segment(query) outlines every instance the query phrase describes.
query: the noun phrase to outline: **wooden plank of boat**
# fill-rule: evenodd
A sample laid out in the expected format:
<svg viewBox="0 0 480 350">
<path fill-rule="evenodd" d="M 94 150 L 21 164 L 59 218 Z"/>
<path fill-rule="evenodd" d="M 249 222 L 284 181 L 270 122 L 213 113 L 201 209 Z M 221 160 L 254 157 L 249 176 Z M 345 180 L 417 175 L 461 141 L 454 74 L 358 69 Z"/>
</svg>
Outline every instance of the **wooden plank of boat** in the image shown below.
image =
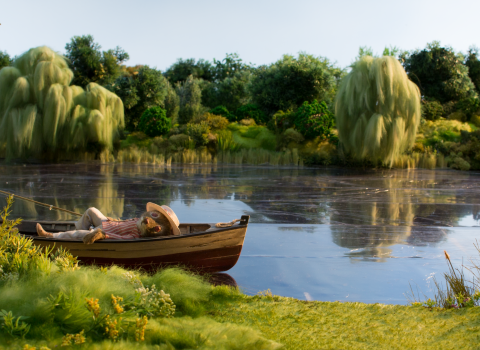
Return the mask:
<svg viewBox="0 0 480 350">
<path fill-rule="evenodd" d="M 206 272 L 214 272 L 227 271 L 235 265 L 239 258 L 242 249 L 249 220 L 249 216 L 242 216 L 240 221 L 230 227 L 224 228 L 218 228 L 213 224 L 180 224 L 181 235 L 155 238 L 146 238 L 131 240 L 100 240 L 89 246 L 80 241 L 75 241 L 41 237 L 37 236 L 35 227 L 38 222 L 49 232 L 60 232 L 74 229 L 74 222 L 25 221 L 17 226 L 20 233 L 33 238 L 34 243 L 42 247 L 48 247 L 56 249 L 62 247 L 68 250 L 83 263 L 106 266 L 114 264 L 129 268 L 136 268 L 153 269 L 164 266 L 181 265 L 196 270 Z"/>
</svg>

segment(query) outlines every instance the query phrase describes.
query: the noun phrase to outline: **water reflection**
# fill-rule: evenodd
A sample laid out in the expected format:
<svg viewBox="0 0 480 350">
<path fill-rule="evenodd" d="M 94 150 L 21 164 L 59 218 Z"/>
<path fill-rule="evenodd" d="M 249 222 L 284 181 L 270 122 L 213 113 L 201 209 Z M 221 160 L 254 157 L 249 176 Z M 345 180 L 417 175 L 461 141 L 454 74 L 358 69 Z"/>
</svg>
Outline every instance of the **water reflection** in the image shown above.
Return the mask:
<svg viewBox="0 0 480 350">
<path fill-rule="evenodd" d="M 112 165 L 90 164 L 2 166 L 0 170 L 0 188 L 9 191 L 63 208 L 83 212 L 88 206 L 95 206 L 108 216 L 126 218 L 138 216 L 148 200 L 174 207 L 184 222 L 197 217 L 193 211 L 203 212 L 199 219 L 210 218 L 224 222 L 210 212 L 229 213 L 229 220 L 243 214 L 252 215 L 251 222 L 295 224 L 331 224 L 332 242 L 350 251 L 344 254 L 355 259 L 362 258 L 383 262 L 392 254 L 391 246 L 398 244 L 421 246 L 436 244 L 446 239 L 448 231 L 443 228 L 462 225 L 467 217 L 477 221 L 480 217 L 480 206 L 477 202 L 480 180 L 474 174 L 449 171 L 437 171 L 322 169 L 248 167 L 219 165 L 172 167 L 122 164 Z M 32 203 L 16 200 L 12 215 L 26 219 L 40 219 L 57 220 L 72 219 L 71 215 L 36 206 Z"/>
</svg>

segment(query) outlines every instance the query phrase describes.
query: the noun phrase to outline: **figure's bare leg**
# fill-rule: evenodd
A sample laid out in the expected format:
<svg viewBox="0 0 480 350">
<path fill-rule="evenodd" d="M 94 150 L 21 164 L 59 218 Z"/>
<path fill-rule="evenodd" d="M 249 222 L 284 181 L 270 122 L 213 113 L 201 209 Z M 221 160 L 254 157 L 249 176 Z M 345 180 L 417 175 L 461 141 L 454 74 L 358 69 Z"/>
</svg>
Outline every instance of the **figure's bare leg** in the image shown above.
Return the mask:
<svg viewBox="0 0 480 350">
<path fill-rule="evenodd" d="M 95 241 L 107 238 L 103 231 L 99 228 L 96 228 L 86 235 L 84 236 L 83 241 L 86 244 L 93 244 Z"/>
<path fill-rule="evenodd" d="M 42 226 L 38 223 L 37 222 L 36 228 L 38 236 L 44 237 L 48 237 L 52 238 L 53 236 L 53 234 L 45 231 Z"/>
</svg>

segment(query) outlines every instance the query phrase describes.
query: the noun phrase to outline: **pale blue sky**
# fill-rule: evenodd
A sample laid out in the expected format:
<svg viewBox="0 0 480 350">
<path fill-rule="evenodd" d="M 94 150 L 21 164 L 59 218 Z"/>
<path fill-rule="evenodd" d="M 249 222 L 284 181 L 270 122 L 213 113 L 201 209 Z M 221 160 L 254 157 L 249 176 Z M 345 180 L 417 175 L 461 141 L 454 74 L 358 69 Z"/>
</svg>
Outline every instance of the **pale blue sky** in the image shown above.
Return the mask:
<svg viewBox="0 0 480 350">
<path fill-rule="evenodd" d="M 208 60 L 224 58 L 226 53 L 237 52 L 244 61 L 259 65 L 272 63 L 286 53 L 293 54 L 303 51 L 319 56 L 325 56 L 342 67 L 348 66 L 357 55 L 359 46 L 371 46 L 376 53 L 381 53 L 385 46 L 393 45 L 405 50 L 423 48 L 434 39 L 465 53 L 471 45 L 480 46 L 480 1 L 408 0 L 403 1 L 377 0 L 356 1 L 348 0 L 317 1 L 307 0 L 276 1 L 258 0 L 224 1 L 218 0 L 192 1 L 105 0 L 59 1 L 54 0 L 12 1 L 2 0 L 0 6 L 0 50 L 5 50 L 11 55 L 18 55 L 32 47 L 46 45 L 57 51 L 64 52 L 65 45 L 73 35 L 92 34 L 105 51 L 118 45 L 131 55 L 127 65 L 144 64 L 155 66 L 163 71 L 179 58 L 203 58 Z"/>
</svg>

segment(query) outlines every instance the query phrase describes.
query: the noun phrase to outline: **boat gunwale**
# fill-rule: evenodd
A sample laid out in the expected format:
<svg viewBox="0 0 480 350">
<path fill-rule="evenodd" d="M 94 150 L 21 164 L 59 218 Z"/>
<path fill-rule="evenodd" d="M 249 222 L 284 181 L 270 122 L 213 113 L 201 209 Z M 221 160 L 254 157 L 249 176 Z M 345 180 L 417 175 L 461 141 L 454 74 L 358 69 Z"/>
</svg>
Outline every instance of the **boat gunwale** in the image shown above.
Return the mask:
<svg viewBox="0 0 480 350">
<path fill-rule="evenodd" d="M 215 227 L 215 223 L 183 223 L 180 225 L 211 225 L 211 228 L 204 231 L 189 233 L 184 234 L 150 238 L 122 239 L 123 240 L 108 239 L 98 240 L 93 244 L 107 244 L 134 243 L 157 242 L 168 240 L 193 237 L 228 231 L 243 228 L 246 230 L 248 226 L 250 216 L 246 215 L 242 215 L 240 222 L 229 227 L 221 228 Z M 59 242 L 76 243 L 85 244 L 80 240 L 70 240 L 36 236 L 23 233 L 19 229 L 19 233 L 36 241 L 49 242 L 55 243 Z M 24 220 L 20 224 L 27 223 L 62 224 L 68 224 L 72 225 L 75 221 L 46 221 Z"/>
</svg>

